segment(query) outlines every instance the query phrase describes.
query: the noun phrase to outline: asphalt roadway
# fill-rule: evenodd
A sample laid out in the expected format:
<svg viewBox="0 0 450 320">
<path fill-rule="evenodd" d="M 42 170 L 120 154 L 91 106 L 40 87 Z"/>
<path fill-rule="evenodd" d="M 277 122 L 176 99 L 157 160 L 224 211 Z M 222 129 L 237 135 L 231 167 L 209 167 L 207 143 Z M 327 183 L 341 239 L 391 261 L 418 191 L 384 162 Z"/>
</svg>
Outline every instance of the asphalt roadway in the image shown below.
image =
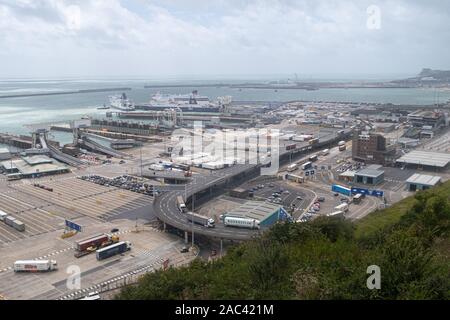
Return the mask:
<svg viewBox="0 0 450 320">
<path fill-rule="evenodd" d="M 157 217 L 165 223 L 169 225 L 184 231 L 220 239 L 237 240 L 247 240 L 257 235 L 262 231 L 249 229 L 228 227 L 222 224 L 218 224 L 213 228 L 209 228 L 188 222 L 187 218 L 179 211 L 176 198 L 180 195 L 184 196 L 185 201 L 191 196 L 210 187 L 217 186 L 232 178 L 251 170 L 259 167 L 262 165 L 248 164 L 239 164 L 231 167 L 219 170 L 213 171 L 208 175 L 193 175 L 191 180 L 186 186 L 186 191 L 170 191 L 163 193 L 155 198 L 154 205 L 154 212 Z M 337 144 L 338 137 L 332 132 L 327 132 L 319 138 L 322 140 L 317 147 L 321 147 L 333 142 L 334 139 Z M 280 150 L 280 156 L 291 151 Z M 302 148 L 306 151 L 307 147 Z M 299 148 L 299 143 L 296 147 Z"/>
<path fill-rule="evenodd" d="M 179 211 L 176 198 L 180 195 L 189 197 L 198 192 L 222 183 L 229 179 L 255 167 L 255 165 L 250 165 L 237 165 L 213 172 L 209 175 L 193 175 L 191 182 L 186 185 L 186 191 L 173 191 L 164 193 L 156 197 L 154 202 L 155 214 L 159 219 L 168 224 L 181 230 L 194 233 L 216 238 L 236 240 L 247 240 L 257 235 L 261 231 L 248 229 L 227 227 L 222 224 L 218 224 L 213 228 L 209 228 L 188 222 L 186 216 Z"/>
</svg>

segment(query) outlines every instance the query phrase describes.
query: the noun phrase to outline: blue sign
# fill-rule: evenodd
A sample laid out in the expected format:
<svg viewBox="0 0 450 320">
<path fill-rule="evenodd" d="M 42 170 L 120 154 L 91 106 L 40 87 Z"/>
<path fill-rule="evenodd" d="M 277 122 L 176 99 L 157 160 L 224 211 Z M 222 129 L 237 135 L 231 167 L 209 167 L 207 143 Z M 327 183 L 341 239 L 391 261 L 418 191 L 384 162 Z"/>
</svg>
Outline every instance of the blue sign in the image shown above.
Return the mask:
<svg viewBox="0 0 450 320">
<path fill-rule="evenodd" d="M 312 169 L 310 172 L 311 175 L 314 175 L 315 173 L 314 169 L 313 171 Z"/>
<path fill-rule="evenodd" d="M 305 174 L 305 176 L 309 176 L 309 171 L 306 171 Z"/>
<path fill-rule="evenodd" d="M 378 197 L 382 197 L 384 194 L 384 192 L 380 190 L 371 190 L 363 188 L 352 187 L 351 189 L 351 193 L 354 194 L 358 194 L 369 195 Z"/>
<path fill-rule="evenodd" d="M 351 190 L 352 194 L 359 194 L 357 193 L 361 194 L 368 195 L 370 194 L 370 191 L 367 189 L 362 188 L 352 187 Z"/>
<path fill-rule="evenodd" d="M 65 220 L 65 223 L 66 227 L 71 228 L 69 229 L 75 230 L 79 232 L 83 231 L 82 230 L 82 226 L 79 225 L 71 221 L 67 220 Z"/>
<path fill-rule="evenodd" d="M 372 190 L 372 191 L 371 195 L 374 196 L 379 197 L 383 197 L 384 193 L 383 191 L 377 190 Z"/>
</svg>

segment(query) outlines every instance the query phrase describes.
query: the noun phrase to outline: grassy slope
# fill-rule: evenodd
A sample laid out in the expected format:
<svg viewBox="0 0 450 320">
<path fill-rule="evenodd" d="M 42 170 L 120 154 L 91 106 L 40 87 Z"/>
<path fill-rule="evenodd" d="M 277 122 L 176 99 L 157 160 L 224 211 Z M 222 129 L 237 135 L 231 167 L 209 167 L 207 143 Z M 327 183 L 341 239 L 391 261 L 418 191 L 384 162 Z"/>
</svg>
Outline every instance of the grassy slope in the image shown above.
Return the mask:
<svg viewBox="0 0 450 320">
<path fill-rule="evenodd" d="M 360 238 L 365 236 L 369 236 L 378 230 L 383 229 L 400 221 L 401 217 L 406 214 L 408 210 L 412 207 L 415 201 L 413 196 L 401 200 L 401 201 L 386 209 L 376 211 L 368 215 L 356 223 L 355 237 Z M 450 198 L 450 181 L 448 181 L 437 188 L 431 189 L 436 193 L 444 195 Z"/>
<path fill-rule="evenodd" d="M 222 259 L 214 263 L 208 264 L 198 260 L 189 267 L 148 274 L 142 280 L 136 287 L 129 287 L 116 298 L 123 299 L 267 299 L 363 299 L 371 298 L 388 299 L 441 299 L 450 296 L 450 237 L 445 233 L 426 246 L 427 223 L 433 221 L 430 217 L 431 211 L 421 211 L 418 216 L 411 213 L 420 201 L 410 196 L 389 208 L 372 213 L 354 225 L 346 221 L 319 219 L 313 223 L 277 225 L 261 239 L 248 242 L 235 247 Z M 373 263 L 382 266 L 385 281 L 382 292 L 370 292 L 365 287 L 366 275 L 365 268 Z M 422 210 L 428 210 L 437 196 L 450 199 L 450 181 L 441 186 L 422 193 L 420 198 L 429 205 Z M 449 219 L 440 221 L 431 226 L 449 226 Z M 437 254 L 440 261 L 430 260 L 429 256 L 433 252 Z M 434 212 L 445 212 L 438 209 Z M 445 210 L 449 214 L 449 206 Z"/>
</svg>

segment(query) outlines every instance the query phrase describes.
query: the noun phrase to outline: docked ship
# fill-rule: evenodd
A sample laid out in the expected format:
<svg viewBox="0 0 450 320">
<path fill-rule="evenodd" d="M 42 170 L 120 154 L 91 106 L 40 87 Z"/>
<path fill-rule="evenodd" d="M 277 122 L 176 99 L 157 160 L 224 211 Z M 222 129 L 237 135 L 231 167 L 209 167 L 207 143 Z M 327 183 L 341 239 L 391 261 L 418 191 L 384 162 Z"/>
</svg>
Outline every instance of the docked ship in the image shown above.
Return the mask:
<svg viewBox="0 0 450 320">
<path fill-rule="evenodd" d="M 163 95 L 159 93 L 152 96 L 148 104 L 143 105 L 138 107 L 140 108 L 138 109 L 151 110 L 178 109 L 184 112 L 220 112 L 220 104 L 211 101 L 208 97 L 204 96 L 200 96 L 195 89 L 191 94 L 181 95 Z"/>
<path fill-rule="evenodd" d="M 117 109 L 123 111 L 133 111 L 135 110 L 135 106 L 132 100 L 128 99 L 128 98 L 125 93 L 122 93 L 122 95 L 114 95 L 109 97 L 111 109 Z"/>
</svg>

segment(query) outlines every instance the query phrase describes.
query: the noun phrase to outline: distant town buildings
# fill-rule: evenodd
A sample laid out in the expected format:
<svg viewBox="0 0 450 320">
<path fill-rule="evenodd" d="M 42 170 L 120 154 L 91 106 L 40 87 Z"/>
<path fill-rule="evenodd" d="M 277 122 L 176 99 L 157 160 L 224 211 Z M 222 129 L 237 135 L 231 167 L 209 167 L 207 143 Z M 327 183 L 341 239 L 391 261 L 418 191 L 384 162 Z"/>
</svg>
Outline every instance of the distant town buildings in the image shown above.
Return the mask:
<svg viewBox="0 0 450 320">
<path fill-rule="evenodd" d="M 435 130 L 440 128 L 440 127 L 445 125 L 445 118 L 443 113 L 427 110 L 421 110 L 408 114 L 407 118 L 409 123 L 414 127 L 422 128 L 425 127 L 429 128 L 431 130 Z"/>
</svg>

